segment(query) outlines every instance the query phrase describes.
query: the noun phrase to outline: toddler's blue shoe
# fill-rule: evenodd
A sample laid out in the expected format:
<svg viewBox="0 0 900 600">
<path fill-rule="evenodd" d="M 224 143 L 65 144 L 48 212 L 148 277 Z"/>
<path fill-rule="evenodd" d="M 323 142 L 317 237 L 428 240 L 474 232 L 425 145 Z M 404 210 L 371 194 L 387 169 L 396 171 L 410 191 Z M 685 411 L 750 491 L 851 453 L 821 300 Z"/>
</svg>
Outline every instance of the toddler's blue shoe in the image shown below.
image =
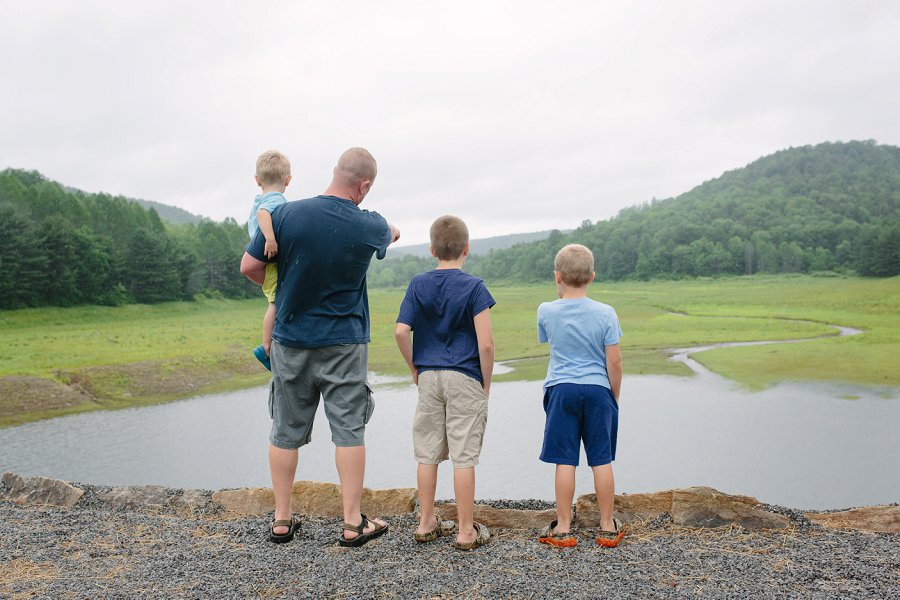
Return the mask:
<svg viewBox="0 0 900 600">
<path fill-rule="evenodd" d="M 252 351 L 254 355 L 267 370 L 271 371 L 271 366 L 270 357 L 266 353 L 263 345 L 260 345 Z"/>
</svg>

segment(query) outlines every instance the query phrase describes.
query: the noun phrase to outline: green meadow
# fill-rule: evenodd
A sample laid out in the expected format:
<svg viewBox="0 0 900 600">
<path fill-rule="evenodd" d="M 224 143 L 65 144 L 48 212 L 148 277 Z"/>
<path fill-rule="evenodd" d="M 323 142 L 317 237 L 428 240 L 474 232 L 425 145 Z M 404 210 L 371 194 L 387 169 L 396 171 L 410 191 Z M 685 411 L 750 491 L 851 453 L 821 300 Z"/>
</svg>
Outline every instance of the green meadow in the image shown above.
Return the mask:
<svg viewBox="0 0 900 600">
<path fill-rule="evenodd" d="M 832 381 L 900 387 L 900 277 L 886 279 L 798 276 L 754 276 L 703 280 L 599 283 L 591 286 L 590 296 L 616 307 L 624 333 L 622 345 L 626 374 L 691 375 L 686 367 L 668 360 L 666 349 L 720 342 L 812 338 L 804 343 L 709 350 L 693 357 L 714 371 L 756 390 L 779 381 Z M 249 353 L 259 342 L 264 299 L 239 301 L 217 300 L 127 306 L 30 309 L 0 312 L 0 427 L 80 411 L 148 404 L 199 394 L 264 384 L 268 375 Z M 498 305 L 492 310 L 497 361 L 512 361 L 513 372 L 495 377 L 496 381 L 543 378 L 546 368 L 548 347 L 537 343 L 535 313 L 538 303 L 555 299 L 555 288 L 550 284 L 542 286 L 490 286 Z M 369 290 L 372 319 L 371 370 L 381 374 L 404 375 L 408 372 L 393 342 L 393 323 L 404 290 Z M 838 338 L 830 323 L 864 329 L 861 335 Z"/>
</svg>

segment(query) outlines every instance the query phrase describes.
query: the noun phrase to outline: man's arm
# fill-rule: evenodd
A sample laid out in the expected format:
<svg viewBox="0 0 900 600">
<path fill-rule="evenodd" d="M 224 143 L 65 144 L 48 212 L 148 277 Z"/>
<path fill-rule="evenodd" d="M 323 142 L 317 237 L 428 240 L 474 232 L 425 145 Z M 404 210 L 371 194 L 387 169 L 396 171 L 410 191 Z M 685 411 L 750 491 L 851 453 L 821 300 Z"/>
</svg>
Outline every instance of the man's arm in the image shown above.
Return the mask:
<svg viewBox="0 0 900 600">
<path fill-rule="evenodd" d="M 619 344 L 606 346 L 606 360 L 607 372 L 613 396 L 617 404 L 619 400 L 622 380 L 623 366 L 621 352 Z"/>
<path fill-rule="evenodd" d="M 395 339 L 401 354 L 406 362 L 412 374 L 413 381 L 417 386 L 418 371 L 413 363 L 412 358 L 411 328 L 408 324 L 402 323 L 397 323 L 395 327 Z"/>
<path fill-rule="evenodd" d="M 278 250 L 273 227 L 271 213 L 264 208 L 260 208 L 257 212 L 257 220 L 259 228 L 266 240 L 264 251 L 265 257 L 271 259 L 276 255 Z"/>
<path fill-rule="evenodd" d="M 483 388 L 485 396 L 489 396 L 492 375 L 494 363 L 494 347 L 492 331 L 492 326 L 490 314 L 490 309 L 485 309 L 474 317 L 474 322 L 479 352 L 481 370 L 483 381 Z"/>
<path fill-rule="evenodd" d="M 265 279 L 266 263 L 257 259 L 245 252 L 242 258 L 240 268 L 241 273 L 254 283 L 261 286 Z"/>
</svg>

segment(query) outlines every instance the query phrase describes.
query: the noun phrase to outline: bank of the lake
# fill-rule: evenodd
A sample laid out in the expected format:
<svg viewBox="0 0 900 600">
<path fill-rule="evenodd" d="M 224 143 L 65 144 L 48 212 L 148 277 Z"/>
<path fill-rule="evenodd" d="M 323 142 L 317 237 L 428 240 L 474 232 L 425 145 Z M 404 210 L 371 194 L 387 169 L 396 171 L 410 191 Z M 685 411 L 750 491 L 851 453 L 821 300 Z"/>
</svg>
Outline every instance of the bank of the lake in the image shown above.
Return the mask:
<svg viewBox="0 0 900 600">
<path fill-rule="evenodd" d="M 622 342 L 626 373 L 690 376 L 690 370 L 668 359 L 666 349 L 723 342 L 827 337 L 803 344 L 714 350 L 695 357 L 707 367 L 745 385 L 759 388 L 781 381 L 827 381 L 900 387 L 900 371 L 894 367 L 900 356 L 900 325 L 895 308 L 900 305 L 900 278 L 880 279 L 801 276 L 757 276 L 706 280 L 598 283 L 591 287 L 591 296 L 617 307 L 625 333 Z M 195 302 L 121 306 L 32 309 L 0 312 L 0 427 L 71 413 L 145 405 L 212 392 L 238 389 L 263 384 L 268 377 L 248 352 L 257 344 L 264 300 L 237 301 L 204 299 Z M 498 361 L 516 360 L 514 371 L 496 378 L 500 381 L 540 379 L 546 367 L 547 348 L 536 342 L 535 311 L 538 304 L 556 297 L 552 284 L 544 286 L 512 287 L 490 286 L 499 304 L 492 310 Z M 393 342 L 392 329 L 403 290 L 371 290 L 372 335 L 369 369 L 380 374 L 405 375 L 405 367 Z M 837 339 L 831 323 L 862 329 L 864 333 L 851 340 Z"/>
<path fill-rule="evenodd" d="M 132 505 L 101 501 L 110 488 L 83 486 L 84 496 L 71 508 L 37 507 L 0 500 L 0 596 L 7 598 L 61 597 L 172 598 L 496 598 L 675 598 L 692 597 L 891 598 L 900 593 L 896 575 L 899 534 L 823 527 L 798 510 L 771 506 L 763 507 L 785 521 L 779 529 L 750 529 L 734 525 L 709 529 L 676 525 L 669 514 L 630 522 L 623 542 L 613 550 L 595 545 L 589 528 L 577 529 L 578 547 L 557 550 L 536 542 L 536 529 L 495 527 L 490 544 L 468 554 L 454 549 L 447 537 L 430 544 L 418 544 L 411 538 L 417 522 L 413 512 L 385 518 L 391 529 L 386 535 L 358 549 L 337 547 L 340 519 L 305 514 L 299 536 L 289 544 L 271 544 L 265 535 L 271 515 L 246 516 L 224 513 L 204 491 L 160 490 L 161 505 Z M 526 514 L 549 505 L 529 501 L 494 503 Z"/>
</svg>

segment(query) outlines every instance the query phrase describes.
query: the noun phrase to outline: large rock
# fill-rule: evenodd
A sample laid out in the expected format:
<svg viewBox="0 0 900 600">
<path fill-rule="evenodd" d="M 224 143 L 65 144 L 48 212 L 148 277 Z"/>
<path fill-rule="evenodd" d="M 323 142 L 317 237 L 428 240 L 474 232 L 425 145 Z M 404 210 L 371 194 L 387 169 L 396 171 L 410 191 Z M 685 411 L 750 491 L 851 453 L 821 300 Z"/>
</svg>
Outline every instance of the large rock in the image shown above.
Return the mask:
<svg viewBox="0 0 900 600">
<path fill-rule="evenodd" d="M 293 484 L 291 506 L 294 513 L 331 517 L 343 517 L 343 509 L 340 486 L 336 484 L 307 481 L 298 481 Z M 414 510 L 417 495 L 415 488 L 402 488 L 383 490 L 372 490 L 364 487 L 361 502 L 362 512 L 372 517 L 398 515 L 408 513 Z M 267 488 L 247 488 L 235 490 L 224 490 L 213 493 L 212 499 L 223 506 L 228 511 L 240 514 L 263 514 L 274 510 L 274 496 L 272 490 Z"/>
<path fill-rule="evenodd" d="M 535 510 L 500 509 L 489 506 L 476 504 L 474 508 L 474 521 L 481 523 L 491 528 L 526 529 L 544 529 L 552 520 L 556 519 L 556 511 L 552 509 L 539 511 Z M 436 512 L 445 520 L 458 520 L 456 503 L 440 503 L 436 505 Z"/>
<path fill-rule="evenodd" d="M 829 513 L 819 513 L 811 512 L 805 513 L 810 520 L 820 525 L 831 528 L 864 530 L 868 531 L 886 533 L 900 533 L 900 506 L 873 506 L 868 507 Z"/>
<path fill-rule="evenodd" d="M 84 495 L 84 491 L 64 481 L 42 477 L 24 477 L 7 471 L 1 479 L 6 489 L 0 489 L 0 498 L 21 504 L 48 505 L 66 507 L 71 507 Z"/>
<path fill-rule="evenodd" d="M 646 494 L 616 495 L 614 515 L 623 522 L 650 519 L 668 512 L 675 524 L 690 527 L 715 527 L 734 524 L 750 529 L 767 529 L 788 527 L 789 523 L 788 517 L 762 509 L 757 499 L 747 496 L 729 495 L 707 487 L 694 487 Z M 578 524 L 583 527 L 599 527 L 599 514 L 594 493 L 578 497 L 576 507 Z"/>
<path fill-rule="evenodd" d="M 789 526 L 789 520 L 786 516 L 770 512 L 760 507 L 758 500 L 752 497 L 726 494 L 709 487 L 694 487 L 686 489 L 672 490 L 672 509 L 670 513 L 675 524 L 690 527 L 710 528 L 733 524 L 749 529 L 777 529 Z"/>
<path fill-rule="evenodd" d="M 165 487 L 156 485 L 149 485 L 137 487 L 119 487 L 97 493 L 98 498 L 112 508 L 121 510 L 126 509 L 155 507 L 166 505 L 168 498 L 168 493 Z"/>
</svg>

